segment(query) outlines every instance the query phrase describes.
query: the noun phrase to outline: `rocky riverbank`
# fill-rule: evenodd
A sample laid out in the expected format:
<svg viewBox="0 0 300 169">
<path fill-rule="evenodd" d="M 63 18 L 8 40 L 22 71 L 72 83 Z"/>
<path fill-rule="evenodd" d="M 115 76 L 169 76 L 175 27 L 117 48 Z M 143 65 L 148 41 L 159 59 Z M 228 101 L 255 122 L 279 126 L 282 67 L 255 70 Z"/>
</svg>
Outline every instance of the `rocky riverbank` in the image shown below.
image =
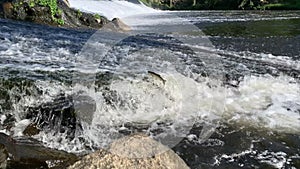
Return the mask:
<svg viewBox="0 0 300 169">
<path fill-rule="evenodd" d="M 70 8 L 68 0 L 0 0 L 0 17 L 10 19 L 22 21 L 27 21 L 42 24 L 70 28 L 92 28 L 97 29 L 102 27 L 110 21 L 104 17 L 97 14 L 87 13 L 71 8 Z"/>
</svg>

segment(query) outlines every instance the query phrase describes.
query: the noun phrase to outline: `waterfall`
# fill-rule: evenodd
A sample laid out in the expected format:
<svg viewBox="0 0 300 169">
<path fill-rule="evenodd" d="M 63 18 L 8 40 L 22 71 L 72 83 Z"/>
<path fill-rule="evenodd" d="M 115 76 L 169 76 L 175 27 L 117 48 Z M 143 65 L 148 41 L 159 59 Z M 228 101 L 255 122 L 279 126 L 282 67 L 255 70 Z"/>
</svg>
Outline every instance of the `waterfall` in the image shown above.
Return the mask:
<svg viewBox="0 0 300 169">
<path fill-rule="evenodd" d="M 117 17 L 118 18 L 124 18 L 130 16 L 142 14 L 153 13 L 157 12 L 159 11 L 146 6 L 137 0 L 123 1 L 125 0 L 69 0 L 70 4 L 71 7 L 87 12 L 97 13 L 106 17 L 111 20 L 112 19 Z"/>
</svg>

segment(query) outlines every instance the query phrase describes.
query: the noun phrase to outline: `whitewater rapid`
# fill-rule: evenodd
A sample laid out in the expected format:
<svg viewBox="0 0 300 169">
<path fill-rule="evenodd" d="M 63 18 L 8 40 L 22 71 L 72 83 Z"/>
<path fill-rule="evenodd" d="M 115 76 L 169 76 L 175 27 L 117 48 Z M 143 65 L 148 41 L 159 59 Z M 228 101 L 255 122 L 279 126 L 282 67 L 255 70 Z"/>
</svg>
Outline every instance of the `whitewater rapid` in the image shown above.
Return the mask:
<svg viewBox="0 0 300 169">
<path fill-rule="evenodd" d="M 43 91 L 41 96 L 25 96 L 18 103 L 14 104 L 14 113 L 19 121 L 13 129 L 15 132 L 15 136 L 20 136 L 23 128 L 31 122 L 28 120 L 22 120 L 22 116 L 24 107 L 31 107 L 42 103 L 46 103 L 52 100 L 63 91 L 67 95 L 72 95 L 75 93 L 80 93 L 91 98 L 96 104 L 95 113 L 88 115 L 77 112 L 79 117 L 85 117 L 80 119 L 82 124 L 83 132 L 78 131 L 75 139 L 71 142 L 68 140 L 67 133 L 56 133 L 56 131 L 44 131 L 34 137 L 42 141 L 50 147 L 61 149 L 73 152 L 80 152 L 85 151 L 84 147 L 88 145 L 92 147 L 106 147 L 113 141 L 120 136 L 120 131 L 129 129 L 123 126 L 125 123 L 142 124 L 147 126 L 147 133 L 156 138 L 169 135 L 175 135 L 181 138 L 188 137 L 194 137 L 193 134 L 189 136 L 189 131 L 193 125 L 206 125 L 222 123 L 231 123 L 237 126 L 244 126 L 258 128 L 275 132 L 284 133 L 292 133 L 299 134 L 300 128 L 300 116 L 298 112 L 300 108 L 300 85 L 293 79 L 286 76 L 281 76 L 276 78 L 268 76 L 260 77 L 250 76 L 246 76 L 238 88 L 226 87 L 215 84 L 213 88 L 207 85 L 209 83 L 212 85 L 214 81 L 204 78 L 200 83 L 179 74 L 161 74 L 167 80 L 164 87 L 159 84 L 153 85 L 153 81 L 145 81 L 142 79 L 127 79 L 114 81 L 110 86 L 110 90 L 115 91 L 118 97 L 110 103 L 106 102 L 103 96 L 111 94 L 107 90 L 96 91 L 92 88 L 81 85 L 77 85 L 72 87 L 56 82 L 39 81 L 35 82 L 36 86 Z M 200 135 L 196 136 L 199 142 L 205 141 L 205 132 Z M 86 138 L 86 144 L 80 144 L 80 138 Z M 159 130 L 164 131 L 157 135 L 151 131 Z M 162 122 L 172 122 L 163 126 L 157 125 Z M 56 138 L 51 136 L 56 134 Z"/>
</svg>

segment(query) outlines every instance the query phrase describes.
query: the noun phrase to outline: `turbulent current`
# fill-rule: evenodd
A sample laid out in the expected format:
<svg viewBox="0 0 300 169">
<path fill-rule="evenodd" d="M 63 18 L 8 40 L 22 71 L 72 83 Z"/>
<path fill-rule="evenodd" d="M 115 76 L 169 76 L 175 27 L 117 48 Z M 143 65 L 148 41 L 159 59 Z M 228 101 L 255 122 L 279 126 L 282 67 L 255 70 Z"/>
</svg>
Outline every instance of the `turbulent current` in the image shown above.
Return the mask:
<svg viewBox="0 0 300 169">
<path fill-rule="evenodd" d="M 0 112 L 1 132 L 14 136 L 29 135 L 23 132 L 28 125 L 35 124 L 41 131 L 31 136 L 42 142 L 45 146 L 80 154 L 84 154 L 107 146 L 115 140 L 130 134 L 141 132 L 150 136 L 171 148 L 192 168 L 300 168 L 300 162 L 300 40 L 300 12 L 255 12 L 239 11 L 161 12 L 152 10 L 152 12 L 139 12 L 132 16 L 122 18 L 133 30 L 128 33 L 118 33 L 102 31 L 63 29 L 6 20 L 0 20 Z M 103 2 L 114 6 L 133 4 L 126 2 Z M 134 4 L 132 8 L 139 8 L 144 11 L 146 7 Z M 80 1 L 73 0 L 70 5 L 80 5 Z"/>
</svg>

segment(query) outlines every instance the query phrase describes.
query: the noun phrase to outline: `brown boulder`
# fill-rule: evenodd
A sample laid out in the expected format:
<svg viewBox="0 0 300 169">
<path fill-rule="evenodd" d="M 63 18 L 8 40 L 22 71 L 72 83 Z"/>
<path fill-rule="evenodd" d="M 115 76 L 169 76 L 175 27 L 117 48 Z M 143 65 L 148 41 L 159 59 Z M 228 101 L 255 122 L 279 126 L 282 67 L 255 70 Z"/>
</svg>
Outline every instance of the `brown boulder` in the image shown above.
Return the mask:
<svg viewBox="0 0 300 169">
<path fill-rule="evenodd" d="M 4 18 L 12 18 L 13 10 L 13 6 L 11 2 L 5 2 L 2 4 L 3 14 Z"/>
<path fill-rule="evenodd" d="M 82 159 L 71 166 L 68 167 L 68 169 L 79 169 L 77 168 L 86 169 L 90 169 L 94 168 L 101 169 L 113 168 L 120 169 L 179 169 L 187 169 L 189 168 L 181 158 L 177 154 L 167 147 L 146 136 L 140 135 L 132 135 L 134 136 L 125 137 L 111 144 L 109 151 L 103 150 L 99 150 L 82 158 Z"/>
</svg>

